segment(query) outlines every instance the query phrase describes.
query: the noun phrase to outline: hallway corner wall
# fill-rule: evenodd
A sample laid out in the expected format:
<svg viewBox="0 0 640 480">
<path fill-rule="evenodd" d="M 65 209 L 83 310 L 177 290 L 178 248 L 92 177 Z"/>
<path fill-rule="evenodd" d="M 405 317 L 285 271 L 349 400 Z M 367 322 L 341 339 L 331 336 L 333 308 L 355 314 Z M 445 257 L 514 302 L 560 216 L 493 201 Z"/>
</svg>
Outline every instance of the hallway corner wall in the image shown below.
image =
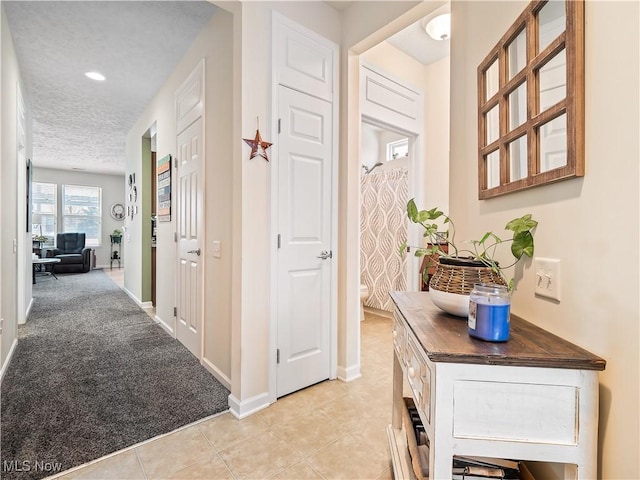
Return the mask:
<svg viewBox="0 0 640 480">
<path fill-rule="evenodd" d="M 18 319 L 26 313 L 18 311 L 18 305 L 28 304 L 31 296 L 23 284 L 19 284 L 15 279 L 30 277 L 30 272 L 21 272 L 26 275 L 18 275 L 18 269 L 26 267 L 26 252 L 31 253 L 31 238 L 25 227 L 26 198 L 18 198 L 19 193 L 25 191 L 26 177 L 26 165 L 18 165 L 17 156 L 17 115 L 18 87 L 24 93 L 18 60 L 4 9 L 0 4 L 0 103 L 1 107 L 0 130 L 0 178 L 1 182 L 0 193 L 0 222 L 1 226 L 0 235 L 0 316 L 3 320 L 0 349 L 0 372 L 4 369 L 17 339 L 17 329 Z M 24 296 L 24 302 L 18 302 L 18 295 Z M 32 138 L 27 131 L 27 142 Z M 30 147 L 27 145 L 27 154 L 30 155 Z M 21 180 L 23 188 L 17 186 Z M 25 260 L 19 264 L 18 259 Z"/>
</svg>

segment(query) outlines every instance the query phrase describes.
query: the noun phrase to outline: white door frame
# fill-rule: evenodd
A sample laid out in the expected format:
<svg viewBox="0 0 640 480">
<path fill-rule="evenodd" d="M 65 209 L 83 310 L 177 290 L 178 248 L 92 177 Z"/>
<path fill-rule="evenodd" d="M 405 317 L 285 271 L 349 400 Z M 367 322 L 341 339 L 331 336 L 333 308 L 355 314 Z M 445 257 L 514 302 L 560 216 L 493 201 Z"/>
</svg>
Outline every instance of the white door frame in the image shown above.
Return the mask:
<svg viewBox="0 0 640 480">
<path fill-rule="evenodd" d="M 333 138 L 332 161 L 331 226 L 331 241 L 334 260 L 331 267 L 331 296 L 330 307 L 331 311 L 330 330 L 330 379 L 337 378 L 337 361 L 338 341 L 337 326 L 338 310 L 337 306 L 338 288 L 338 262 L 339 258 L 338 239 L 338 202 L 339 102 L 338 85 L 339 49 L 338 45 L 289 19 L 274 10 L 272 18 L 272 65 L 276 65 L 277 47 L 277 38 L 283 28 L 292 29 L 332 49 L 333 53 L 332 104 Z M 273 404 L 277 398 L 277 338 L 278 316 L 277 305 L 278 301 L 278 261 L 277 250 L 279 218 L 278 213 L 279 190 L 278 186 L 279 170 L 278 157 L 279 153 L 278 142 L 275 140 L 271 153 L 271 193 L 270 275 L 269 350 L 269 384 L 268 401 Z M 272 86 L 271 111 L 273 116 L 271 124 L 271 138 L 278 139 L 278 100 L 277 95 L 279 82 L 277 68 L 272 68 Z M 302 89 L 297 90 L 316 97 L 315 92 L 306 92 Z M 292 89 L 296 87 L 291 85 L 285 85 Z"/>
</svg>

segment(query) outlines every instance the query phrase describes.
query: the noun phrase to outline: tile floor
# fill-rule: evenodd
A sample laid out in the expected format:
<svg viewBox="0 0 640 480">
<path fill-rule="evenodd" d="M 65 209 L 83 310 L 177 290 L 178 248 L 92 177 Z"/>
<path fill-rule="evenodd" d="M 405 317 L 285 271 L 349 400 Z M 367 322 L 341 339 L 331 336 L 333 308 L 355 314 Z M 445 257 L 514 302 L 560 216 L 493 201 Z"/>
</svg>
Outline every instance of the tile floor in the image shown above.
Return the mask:
<svg viewBox="0 0 640 480">
<path fill-rule="evenodd" d="M 385 427 L 390 422 L 392 406 L 392 363 L 393 355 L 390 319 L 368 313 L 362 325 L 362 378 L 348 383 L 337 380 L 324 382 L 282 398 L 266 409 L 239 421 L 227 413 L 205 420 L 108 457 L 97 462 L 55 477 L 60 480 L 83 479 L 145 480 L 162 479 L 392 479 Z"/>
</svg>

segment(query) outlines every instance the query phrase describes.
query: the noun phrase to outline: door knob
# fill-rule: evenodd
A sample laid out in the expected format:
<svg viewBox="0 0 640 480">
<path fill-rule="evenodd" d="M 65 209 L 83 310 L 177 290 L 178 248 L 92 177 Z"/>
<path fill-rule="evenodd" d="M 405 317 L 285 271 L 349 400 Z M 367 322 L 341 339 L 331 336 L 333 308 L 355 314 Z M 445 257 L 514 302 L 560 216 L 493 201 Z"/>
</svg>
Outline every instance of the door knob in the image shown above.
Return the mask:
<svg viewBox="0 0 640 480">
<path fill-rule="evenodd" d="M 200 256 L 201 252 L 200 248 L 199 248 L 195 250 L 191 250 L 186 253 L 192 253 L 198 255 L 196 256 Z"/>
<path fill-rule="evenodd" d="M 327 259 L 332 258 L 332 253 L 331 251 L 327 252 L 328 251 L 322 251 L 319 256 L 316 257 L 324 260 Z"/>
</svg>

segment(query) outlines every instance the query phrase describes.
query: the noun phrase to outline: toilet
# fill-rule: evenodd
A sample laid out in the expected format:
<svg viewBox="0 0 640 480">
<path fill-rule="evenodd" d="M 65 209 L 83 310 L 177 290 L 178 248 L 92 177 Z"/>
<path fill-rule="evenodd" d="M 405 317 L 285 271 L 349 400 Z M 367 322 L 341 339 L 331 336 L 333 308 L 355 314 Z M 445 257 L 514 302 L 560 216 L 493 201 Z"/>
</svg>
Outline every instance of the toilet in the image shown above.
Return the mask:
<svg viewBox="0 0 640 480">
<path fill-rule="evenodd" d="M 364 302 L 368 299 L 369 295 L 368 287 L 364 284 L 360 284 L 360 298 L 361 302 L 360 313 L 360 319 L 362 322 L 365 318 L 364 309 Z"/>
</svg>

